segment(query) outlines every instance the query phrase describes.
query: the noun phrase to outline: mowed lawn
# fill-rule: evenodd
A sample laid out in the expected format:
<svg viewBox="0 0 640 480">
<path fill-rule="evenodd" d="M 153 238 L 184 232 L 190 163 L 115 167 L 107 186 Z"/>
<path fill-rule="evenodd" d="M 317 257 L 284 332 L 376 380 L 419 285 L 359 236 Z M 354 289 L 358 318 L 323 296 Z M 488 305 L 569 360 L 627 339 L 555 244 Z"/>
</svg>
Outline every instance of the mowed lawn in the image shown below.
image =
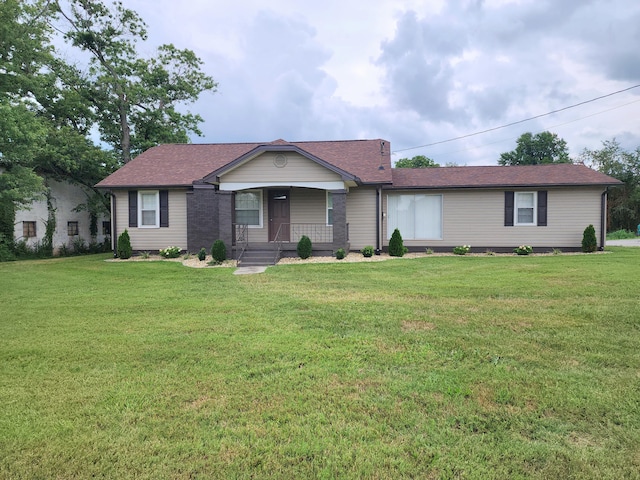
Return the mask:
<svg viewBox="0 0 640 480">
<path fill-rule="evenodd" d="M 105 262 L 107 255 L 0 264 L 0 478 L 378 478 L 553 479 L 583 478 L 606 479 L 640 478 L 640 249 L 612 248 L 605 254 L 541 256 L 431 256 L 374 263 L 282 265 L 259 275 L 234 276 L 231 269 L 192 269 L 173 262 Z"/>
</svg>

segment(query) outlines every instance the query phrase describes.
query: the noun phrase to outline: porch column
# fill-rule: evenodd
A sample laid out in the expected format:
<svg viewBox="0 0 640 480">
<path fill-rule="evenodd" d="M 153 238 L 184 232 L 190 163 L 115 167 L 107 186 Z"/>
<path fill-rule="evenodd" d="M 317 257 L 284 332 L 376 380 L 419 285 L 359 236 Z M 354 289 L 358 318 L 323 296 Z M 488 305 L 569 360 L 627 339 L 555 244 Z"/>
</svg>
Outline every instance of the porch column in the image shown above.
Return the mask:
<svg viewBox="0 0 640 480">
<path fill-rule="evenodd" d="M 217 223 L 218 211 L 217 197 L 214 185 L 194 185 L 193 190 L 187 193 L 187 250 L 192 253 L 197 253 L 201 248 L 205 248 L 208 252 L 218 236 L 218 227 Z"/>
<path fill-rule="evenodd" d="M 333 247 L 334 253 L 337 249 L 342 248 L 348 251 L 348 234 L 347 227 L 346 204 L 346 190 L 331 190 L 333 206 Z"/>
<path fill-rule="evenodd" d="M 217 191 L 218 201 L 218 236 L 224 243 L 226 247 L 227 258 L 233 258 L 233 214 L 234 206 L 232 202 L 233 200 L 233 192 L 229 191 Z"/>
</svg>

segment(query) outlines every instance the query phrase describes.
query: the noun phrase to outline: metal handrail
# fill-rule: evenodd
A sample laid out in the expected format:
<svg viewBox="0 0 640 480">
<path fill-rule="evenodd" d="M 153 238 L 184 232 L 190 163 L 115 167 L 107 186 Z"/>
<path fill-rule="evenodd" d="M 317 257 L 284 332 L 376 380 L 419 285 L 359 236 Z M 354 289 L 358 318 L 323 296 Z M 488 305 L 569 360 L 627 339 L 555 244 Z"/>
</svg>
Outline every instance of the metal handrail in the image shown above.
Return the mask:
<svg viewBox="0 0 640 480">
<path fill-rule="evenodd" d="M 235 232 L 235 237 L 236 249 L 238 253 L 236 258 L 238 266 L 248 246 L 249 240 L 248 236 L 249 230 L 247 224 L 234 224 Z"/>
</svg>

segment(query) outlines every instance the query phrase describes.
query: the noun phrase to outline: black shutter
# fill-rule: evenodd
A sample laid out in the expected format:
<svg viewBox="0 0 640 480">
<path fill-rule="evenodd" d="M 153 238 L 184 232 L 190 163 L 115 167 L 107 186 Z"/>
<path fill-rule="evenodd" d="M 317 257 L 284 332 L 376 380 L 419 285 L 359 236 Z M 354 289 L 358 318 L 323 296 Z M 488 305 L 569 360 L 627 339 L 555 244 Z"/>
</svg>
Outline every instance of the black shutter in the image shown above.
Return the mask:
<svg viewBox="0 0 640 480">
<path fill-rule="evenodd" d="M 137 217 L 138 219 L 138 210 L 137 206 L 138 192 L 134 190 L 128 191 L 129 197 L 129 227 L 138 227 Z"/>
<path fill-rule="evenodd" d="M 169 223 L 168 208 L 169 210 L 168 201 L 168 190 L 160 190 L 159 193 L 160 217 L 160 227 L 169 227 Z"/>
<path fill-rule="evenodd" d="M 547 191 L 538 191 L 537 196 L 537 226 L 547 226 Z"/>
<path fill-rule="evenodd" d="M 504 226 L 514 226 L 514 191 L 505 191 L 505 211 Z"/>
</svg>

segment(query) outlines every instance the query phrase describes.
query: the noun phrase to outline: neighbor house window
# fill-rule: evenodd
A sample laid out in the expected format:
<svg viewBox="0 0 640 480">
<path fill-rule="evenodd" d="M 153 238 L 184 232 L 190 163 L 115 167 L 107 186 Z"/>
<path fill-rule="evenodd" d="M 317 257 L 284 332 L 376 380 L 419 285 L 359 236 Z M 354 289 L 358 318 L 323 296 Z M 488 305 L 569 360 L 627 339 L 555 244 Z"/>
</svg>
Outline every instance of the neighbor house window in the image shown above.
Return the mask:
<svg viewBox="0 0 640 480">
<path fill-rule="evenodd" d="M 326 202 L 327 208 L 327 216 L 326 214 L 327 221 L 327 225 L 333 225 L 333 201 L 332 194 L 331 192 L 327 192 Z"/>
<path fill-rule="evenodd" d="M 79 235 L 79 229 L 78 222 L 76 221 L 69 221 L 67 225 L 68 235 L 69 236 L 75 236 Z"/>
<path fill-rule="evenodd" d="M 155 228 L 159 227 L 160 218 L 159 197 L 159 191 L 138 191 L 139 198 L 138 205 L 139 210 L 138 213 L 139 222 L 138 226 L 144 228 Z"/>
<path fill-rule="evenodd" d="M 36 237 L 36 222 L 34 221 L 24 221 L 23 224 L 23 237 L 25 238 L 29 238 Z"/>
<path fill-rule="evenodd" d="M 536 192 L 516 192 L 515 197 L 515 225 L 536 225 Z"/>
<path fill-rule="evenodd" d="M 251 226 L 258 227 L 262 226 L 262 190 L 248 190 L 235 193 L 235 220 L 237 224 L 245 224 Z"/>
<path fill-rule="evenodd" d="M 442 240 L 442 195 L 412 194 L 389 194 L 387 201 L 387 222 L 388 238 L 390 238 L 394 230 L 398 228 L 403 238 L 409 240 Z"/>
<path fill-rule="evenodd" d="M 111 222 L 109 221 L 103 221 L 102 224 L 102 234 L 105 235 L 110 235 L 111 233 Z"/>
</svg>

